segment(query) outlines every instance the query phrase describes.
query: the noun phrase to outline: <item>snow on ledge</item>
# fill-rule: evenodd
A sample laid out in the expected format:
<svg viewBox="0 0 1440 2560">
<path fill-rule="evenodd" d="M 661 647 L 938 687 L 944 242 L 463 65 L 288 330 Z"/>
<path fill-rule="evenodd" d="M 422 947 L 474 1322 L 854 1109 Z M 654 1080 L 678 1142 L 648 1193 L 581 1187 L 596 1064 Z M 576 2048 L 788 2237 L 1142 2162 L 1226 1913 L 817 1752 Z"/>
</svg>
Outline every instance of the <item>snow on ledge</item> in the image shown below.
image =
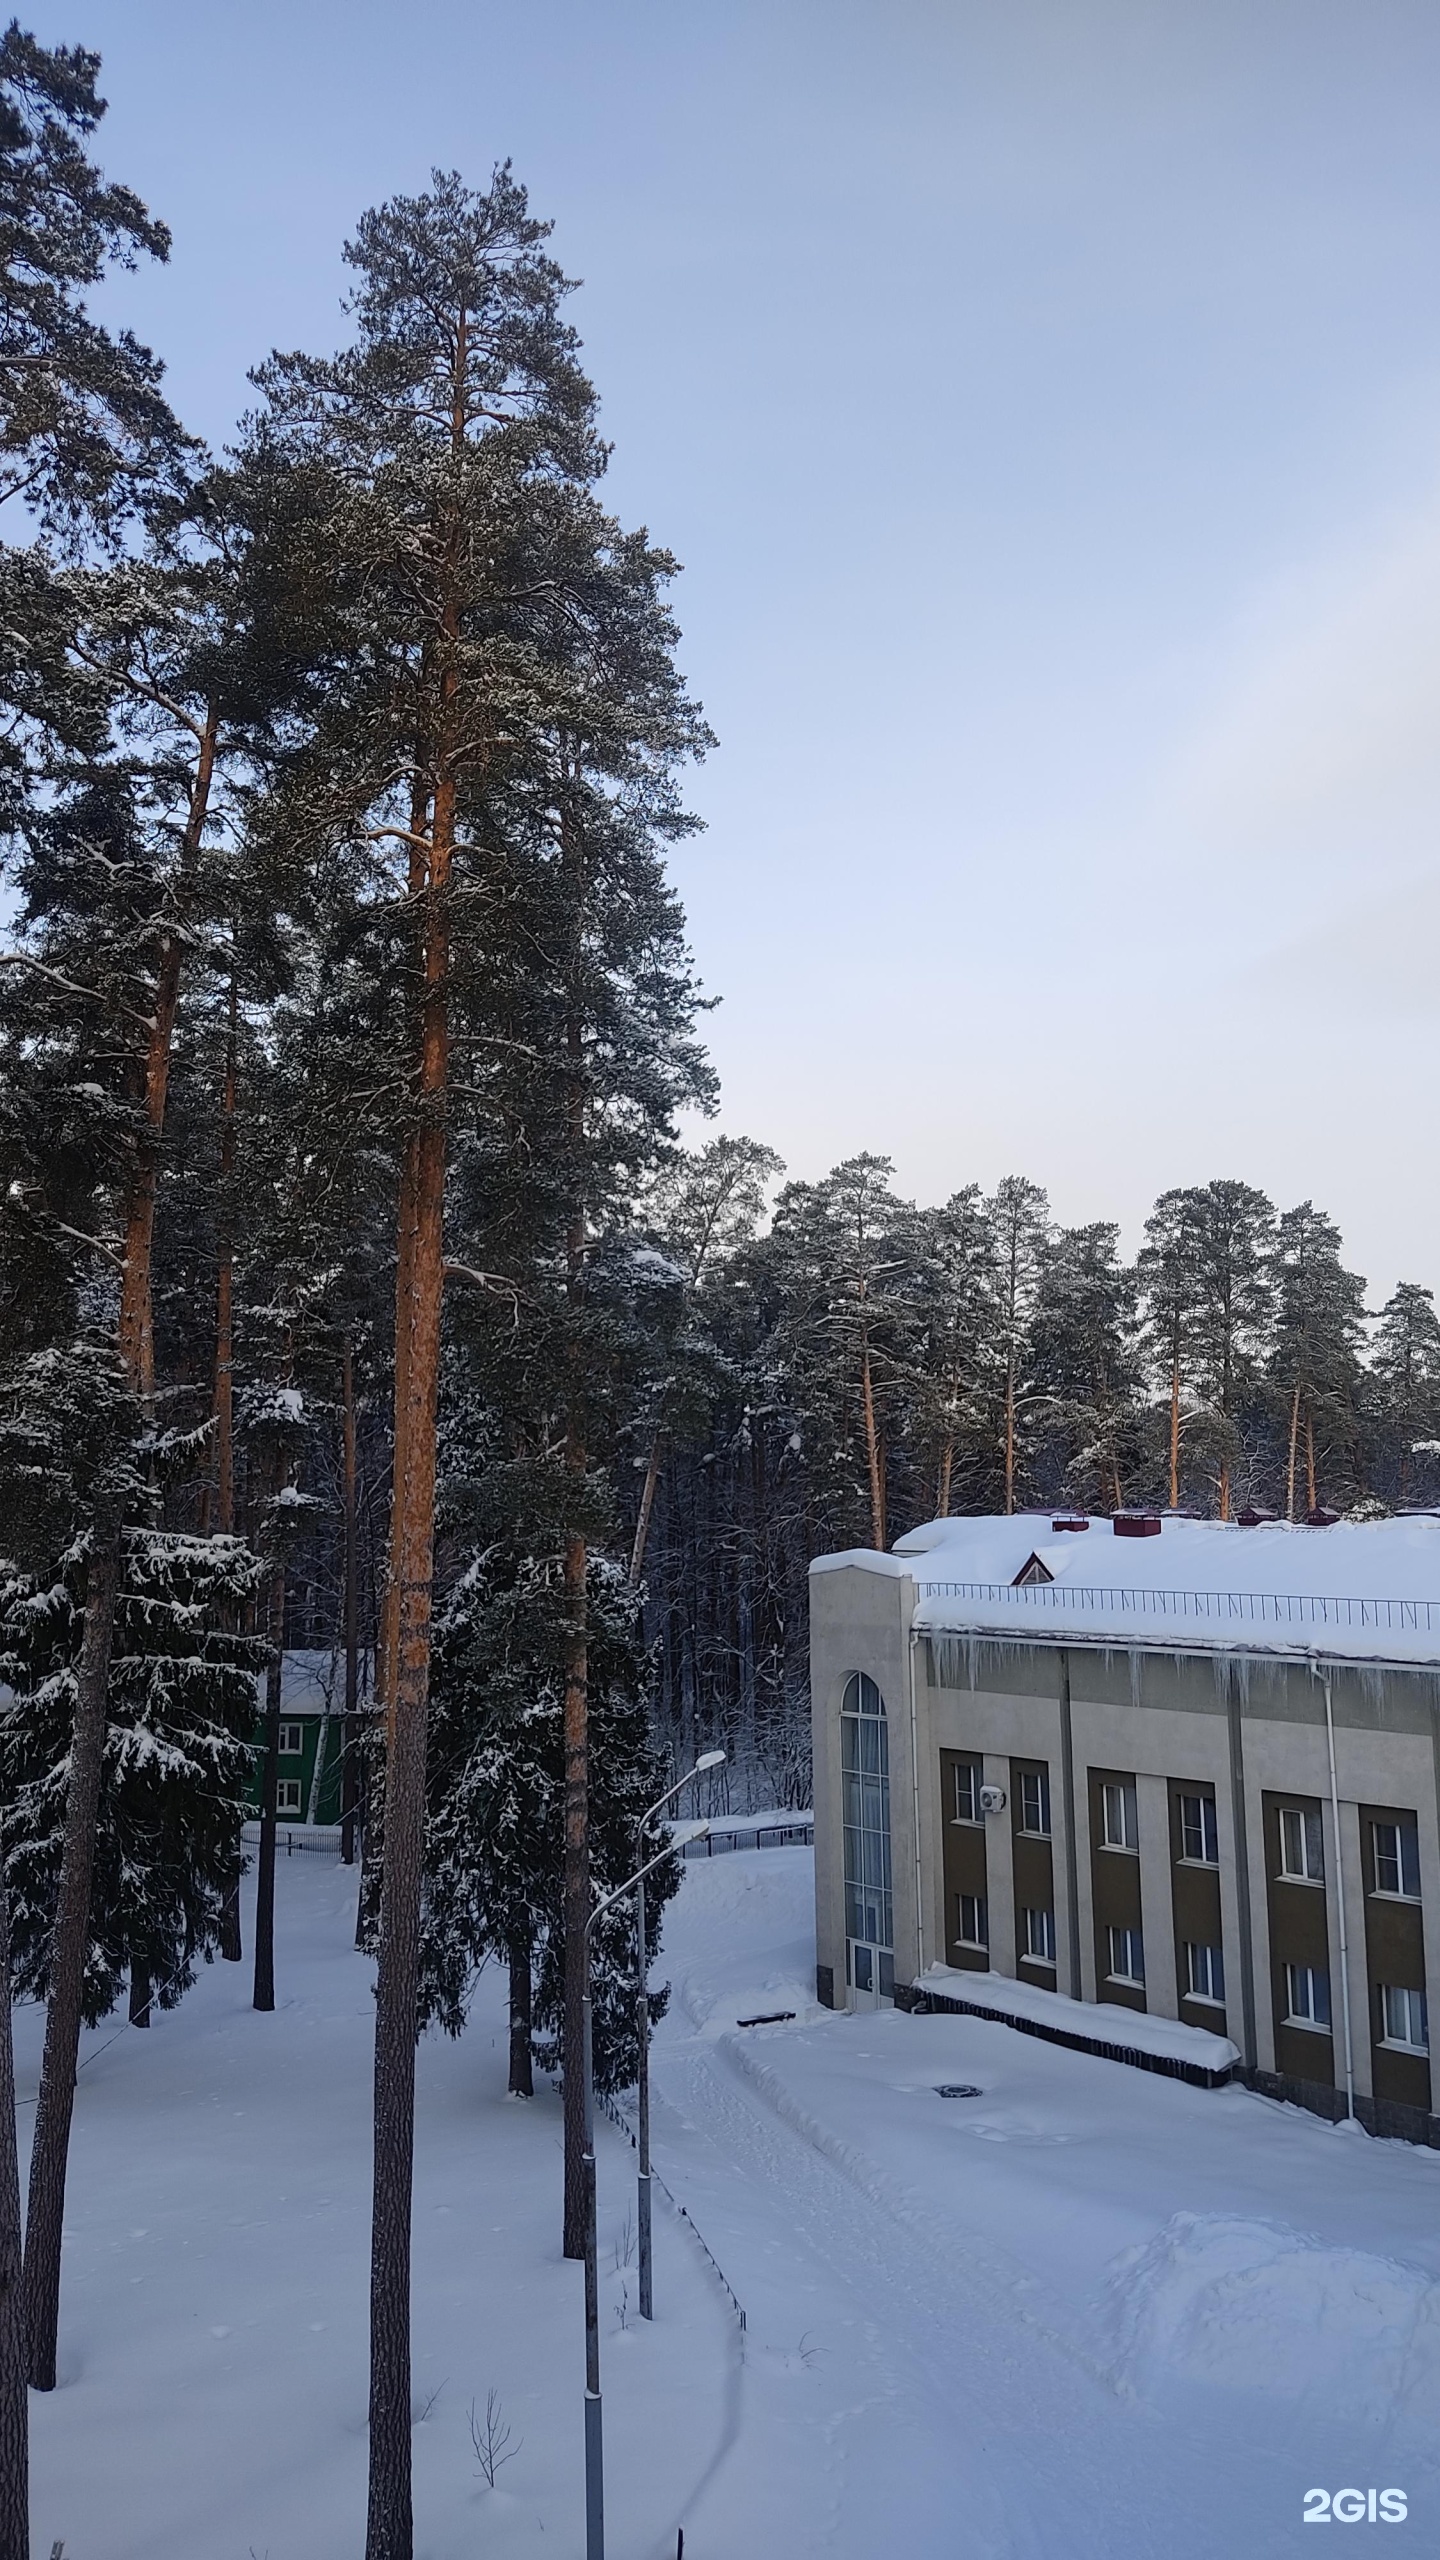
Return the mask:
<svg viewBox="0 0 1440 2560">
<path fill-rule="evenodd" d="M 860 1548 L 821 1555 L 811 1561 L 809 1572 L 812 1576 L 852 1568 L 864 1570 L 884 1578 L 915 1580 L 915 1571 L 913 1558 L 870 1548 Z"/>
<path fill-rule="evenodd" d="M 914 1978 L 914 1990 L 962 1999 L 974 2007 L 1023 2018 L 1040 2027 L 1093 2042 L 1122 2047 L 1190 2065 L 1206 2072 L 1226 2072 L 1240 2059 L 1239 2050 L 1227 2037 L 1116 2004 L 1078 2001 L 1019 1979 L 933 1964 Z"/>
</svg>

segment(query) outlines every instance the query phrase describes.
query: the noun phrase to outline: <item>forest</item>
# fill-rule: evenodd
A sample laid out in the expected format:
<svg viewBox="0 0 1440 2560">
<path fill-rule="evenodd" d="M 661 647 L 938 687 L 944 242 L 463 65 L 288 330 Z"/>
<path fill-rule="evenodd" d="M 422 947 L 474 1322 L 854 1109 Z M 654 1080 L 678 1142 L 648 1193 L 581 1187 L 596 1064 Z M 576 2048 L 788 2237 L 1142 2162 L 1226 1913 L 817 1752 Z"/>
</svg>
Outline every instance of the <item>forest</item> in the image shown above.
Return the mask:
<svg viewBox="0 0 1440 2560">
<path fill-rule="evenodd" d="M 452 173 L 364 215 L 344 253 L 352 285 L 334 349 L 258 356 L 234 444 L 212 456 L 170 410 L 157 357 L 87 303 L 109 270 L 168 255 L 165 226 L 91 160 L 99 63 L 11 29 L 0 42 L 0 505 L 0 838 L 9 903 L 0 968 L 0 1949 L 16 1996 L 46 2002 L 46 2042 L 23 2243 L 13 2148 L 0 2187 L 0 2560 L 14 2560 L 24 2381 L 54 2387 L 67 2156 L 80 2029 L 123 2000 L 136 2027 L 181 1998 L 202 1962 L 242 1960 L 237 1902 L 252 1784 L 261 1794 L 254 2003 L 273 2009 L 276 1767 L 285 1652 L 328 1651 L 344 1666 L 347 1843 L 361 1846 L 360 1936 L 377 1956 L 369 2560 L 409 2553 L 408 2223 L 417 2029 L 460 2026 L 478 1965 L 509 1966 L 514 2089 L 540 2064 L 565 2074 L 565 2251 L 583 2247 L 578 2040 L 592 1895 L 666 1847 L 651 1806 L 706 1747 L 724 1746 L 733 1802 L 808 1800 L 806 1568 L 818 1551 L 888 1541 L 935 1512 L 1137 1503 L 1304 1518 L 1422 1504 L 1438 1487 L 1440 1334 L 1429 1289 L 1409 1283 L 1373 1314 L 1329 1218 L 1227 1179 L 1161 1196 L 1132 1265 L 1111 1222 L 1064 1228 L 1025 1178 L 917 1208 L 873 1154 L 796 1182 L 762 1139 L 702 1136 L 719 1100 L 667 851 L 692 830 L 684 777 L 714 742 L 678 670 L 672 557 L 603 504 L 607 447 L 546 229 L 508 165 L 477 190 Z M 624 1915 L 595 1932 L 596 2070 L 618 2087 L 634 2063 Z M 648 1899 L 652 1938 L 679 1874 L 669 1858 Z"/>
</svg>

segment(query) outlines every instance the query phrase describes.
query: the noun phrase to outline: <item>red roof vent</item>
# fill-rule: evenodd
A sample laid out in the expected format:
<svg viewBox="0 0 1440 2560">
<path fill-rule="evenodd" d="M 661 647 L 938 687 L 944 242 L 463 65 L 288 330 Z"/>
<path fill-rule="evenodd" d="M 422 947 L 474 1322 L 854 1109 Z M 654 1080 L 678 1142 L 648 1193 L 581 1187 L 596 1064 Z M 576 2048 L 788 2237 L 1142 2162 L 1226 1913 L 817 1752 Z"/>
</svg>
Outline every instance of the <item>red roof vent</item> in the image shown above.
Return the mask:
<svg viewBox="0 0 1440 2560">
<path fill-rule="evenodd" d="M 1306 1512 L 1304 1525 L 1314 1528 L 1327 1528 L 1338 1523 L 1339 1514 L 1322 1506 Z"/>
<path fill-rule="evenodd" d="M 1112 1526 L 1115 1535 L 1126 1537 L 1146 1537 L 1160 1535 L 1162 1524 L 1159 1515 L 1151 1513 L 1124 1512 L 1114 1515 Z"/>
<path fill-rule="evenodd" d="M 1245 1529 L 1273 1523 L 1276 1517 L 1273 1512 L 1248 1504 L 1237 1516 L 1237 1524 Z"/>
<path fill-rule="evenodd" d="M 1072 1532 L 1078 1533 L 1087 1531 L 1090 1524 L 1088 1516 L 1076 1514 L 1063 1514 L 1052 1517 L 1050 1525 L 1053 1533 Z"/>
</svg>

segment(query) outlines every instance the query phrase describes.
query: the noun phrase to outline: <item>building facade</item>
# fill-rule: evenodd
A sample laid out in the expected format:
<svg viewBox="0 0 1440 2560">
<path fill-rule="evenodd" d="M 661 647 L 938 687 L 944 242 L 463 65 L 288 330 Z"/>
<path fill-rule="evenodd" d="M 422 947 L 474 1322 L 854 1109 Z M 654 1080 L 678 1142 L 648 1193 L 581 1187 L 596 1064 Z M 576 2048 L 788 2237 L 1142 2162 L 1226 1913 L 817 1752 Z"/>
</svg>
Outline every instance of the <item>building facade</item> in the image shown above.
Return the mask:
<svg viewBox="0 0 1440 2560">
<path fill-rule="evenodd" d="M 942 1966 L 1205 2029 L 1230 2039 L 1254 2085 L 1412 2137 L 1440 2141 L 1429 2055 L 1428 2010 L 1440 1987 L 1440 1519 L 1296 1529 L 1165 1520 L 1054 1521 L 1050 1517 L 934 1523 L 890 1553 L 821 1558 L 811 1578 L 818 1996 L 836 2007 L 911 2000 Z"/>
</svg>

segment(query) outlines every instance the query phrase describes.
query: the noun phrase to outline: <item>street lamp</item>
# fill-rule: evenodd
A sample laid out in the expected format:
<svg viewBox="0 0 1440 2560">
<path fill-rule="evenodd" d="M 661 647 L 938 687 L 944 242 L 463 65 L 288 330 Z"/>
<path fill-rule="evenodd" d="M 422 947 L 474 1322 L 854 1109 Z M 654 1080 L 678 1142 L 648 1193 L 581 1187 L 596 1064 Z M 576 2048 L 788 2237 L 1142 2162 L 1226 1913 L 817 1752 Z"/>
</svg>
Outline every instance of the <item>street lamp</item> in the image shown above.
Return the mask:
<svg viewBox="0 0 1440 2560">
<path fill-rule="evenodd" d="M 582 2032 L 583 2158 L 582 2166 L 585 2213 L 585 2316 L 586 2342 L 585 2437 L 586 2560 L 604 2560 L 603 2429 L 599 2365 L 597 2202 L 594 2114 L 591 1936 L 596 1923 L 632 1890 L 636 1893 L 640 1920 L 641 2102 L 641 2140 L 642 2286 L 645 2316 L 649 2315 L 648 2012 L 645 2003 L 644 1881 L 672 1852 L 668 1844 L 594 1906 L 584 1927 Z M 702 1755 L 694 1768 L 651 1807 L 638 1826 L 639 1832 L 692 1778 L 723 1763 L 727 1754 L 719 1749 Z M 692 1837 L 707 1837 L 707 1823 Z"/>
<path fill-rule="evenodd" d="M 643 1879 L 672 1853 L 668 1845 L 594 1907 L 584 1927 L 584 1993 L 582 2015 L 583 2176 L 585 2213 L 585 2317 L 586 2341 L 585 2438 L 586 2560 L 604 2560 L 603 2435 L 600 2382 L 596 2170 L 594 2131 L 593 2040 L 591 1972 L 591 1934 L 597 1921 L 620 1900 L 643 1885 Z M 703 1825 L 696 1837 L 707 1836 L 709 1825 Z"/>
<path fill-rule="evenodd" d="M 648 1963 L 644 1874 L 636 1882 L 636 1954 L 638 2063 L 637 2202 L 639 2265 L 639 2312 L 646 2320 L 653 2319 L 651 2191 L 648 2058 L 650 2023 L 648 2004 Z M 697 1776 L 725 1764 L 726 1752 L 718 1747 L 701 1755 L 694 1767 L 649 1808 L 636 1829 L 640 1839 L 651 1820 Z"/>
</svg>

